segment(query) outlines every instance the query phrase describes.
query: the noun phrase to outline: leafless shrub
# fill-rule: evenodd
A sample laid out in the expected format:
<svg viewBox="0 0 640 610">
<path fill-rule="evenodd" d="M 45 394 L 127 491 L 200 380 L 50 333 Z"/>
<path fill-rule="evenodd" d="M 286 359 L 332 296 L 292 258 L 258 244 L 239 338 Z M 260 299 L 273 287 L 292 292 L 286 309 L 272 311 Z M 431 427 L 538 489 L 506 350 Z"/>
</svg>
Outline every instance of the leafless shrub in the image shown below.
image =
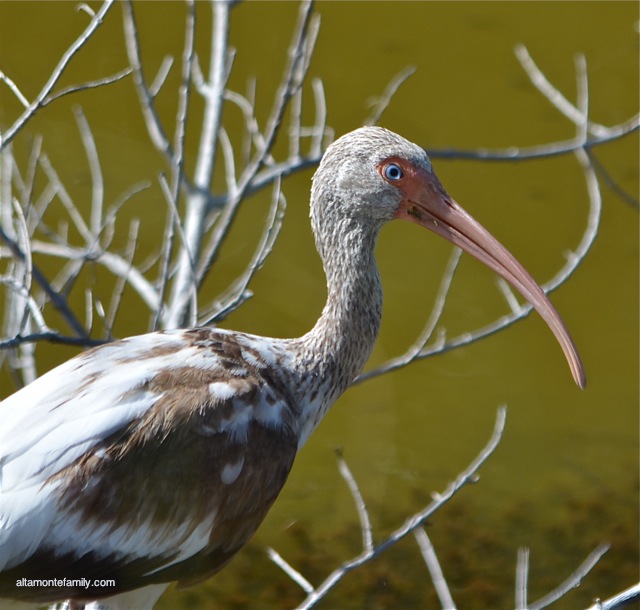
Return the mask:
<svg viewBox="0 0 640 610">
<path fill-rule="evenodd" d="M 115 73 L 65 87 L 57 86 L 69 65 L 107 19 L 117 19 L 114 0 L 104 0 L 96 12 L 86 5 L 87 26 L 61 57 L 41 91 L 30 99 L 8 75 L 0 71 L 0 86 L 6 87 L 24 109 L 0 134 L 0 277 L 5 303 L 0 340 L 4 362 L 20 385 L 37 378 L 38 345 L 49 342 L 85 347 L 112 340 L 126 289 L 133 292 L 148 314 L 144 330 L 217 323 L 250 298 L 249 284 L 270 254 L 281 227 L 286 205 L 283 184 L 288 176 L 317 164 L 334 133 L 326 123 L 326 101 L 321 80 L 311 81 L 312 100 L 302 99 L 320 23 L 309 0 L 301 2 L 282 74 L 267 120 L 258 120 L 254 91 L 237 92 L 228 87 L 235 54 L 228 41 L 235 1 L 211 2 L 211 44 L 208 58 L 198 57 L 194 43 L 197 19 L 207 18 L 192 0 L 185 0 L 181 57 L 167 57 L 154 74 L 146 64 L 132 0 L 121 3 L 127 64 Z M 132 185 L 111 202 L 105 196 L 105 178 L 90 124 L 80 106 L 74 113 L 92 184 L 90 206 L 74 198 L 38 138 L 32 141 L 27 159 L 17 159 L 13 146 L 25 126 L 64 96 L 76 96 L 89 89 L 108 87 L 124 79 L 133 80 L 150 144 L 162 155 L 164 166 L 153 179 Z M 565 263 L 543 287 L 549 292 L 569 280 L 596 239 L 601 211 L 600 182 L 617 187 L 606 169 L 592 156 L 596 146 L 620 139 L 638 128 L 638 116 L 611 127 L 590 120 L 586 61 L 581 55 L 576 62 L 578 93 L 575 104 L 564 97 L 539 69 L 525 47 L 518 46 L 515 53 L 532 84 L 576 129 L 572 140 L 509 150 L 431 151 L 432 156 L 513 161 L 571 154 L 583 173 L 590 204 L 580 242 L 568 250 Z M 434 494 L 432 503 L 412 516 L 382 541 L 375 541 L 366 503 L 343 458 L 339 459 L 340 472 L 349 486 L 358 511 L 363 539 L 362 553 L 334 569 L 320 586 L 314 586 L 272 549 L 268 555 L 302 588 L 307 597 L 299 608 L 311 608 L 344 577 L 410 534 L 414 534 L 444 608 L 456 607 L 433 548 L 421 525 L 462 487 L 473 480 L 502 437 L 506 412 L 501 408 L 489 444 L 443 493 Z M 358 384 L 409 365 L 413 361 L 450 351 L 505 329 L 529 314 L 530 306 L 520 304 L 504 283 L 499 284 L 509 311 L 491 323 L 449 338 L 440 324 L 461 253 L 454 251 L 444 272 L 429 319 L 409 349 L 358 378 Z M 202 287 L 215 268 L 235 217 L 250 195 L 264 189 L 271 189 L 271 207 L 247 267 L 228 288 L 209 302 L 201 302 Z M 149 188 L 158 188 L 165 200 L 165 223 L 154 253 L 141 261 L 138 252 L 143 220 L 134 216 L 128 223 L 117 222 L 126 203 Z M 578 584 L 607 549 L 600 546 L 558 589 L 532 605 L 527 599 L 528 551 L 520 550 L 517 569 L 516 608 L 544 608 Z M 112 277 L 111 300 L 103 303 L 90 288 L 78 295 L 81 274 L 99 269 Z M 407 69 L 394 78 L 372 111 L 367 122 L 376 123 L 412 69 Z M 198 120 L 200 140 L 193 170 L 184 160 L 187 125 Z M 226 107 L 237 108 L 243 117 L 243 133 L 231 133 L 226 124 Z M 167 122 L 157 103 L 160 95 L 174 95 L 176 114 Z M 592 608 L 612 609 L 639 594 L 637 587 Z M 302 102 L 315 108 L 312 124 L 303 123 Z M 168 76 L 179 72 L 178 87 L 168 92 Z M 211 194 L 215 176 L 221 177 L 224 187 Z M 202 111 L 194 112 L 193 96 L 201 97 Z M 284 153 L 275 151 L 278 138 L 287 142 Z M 623 192 L 624 198 L 637 207 L 636 199 Z"/>
</svg>

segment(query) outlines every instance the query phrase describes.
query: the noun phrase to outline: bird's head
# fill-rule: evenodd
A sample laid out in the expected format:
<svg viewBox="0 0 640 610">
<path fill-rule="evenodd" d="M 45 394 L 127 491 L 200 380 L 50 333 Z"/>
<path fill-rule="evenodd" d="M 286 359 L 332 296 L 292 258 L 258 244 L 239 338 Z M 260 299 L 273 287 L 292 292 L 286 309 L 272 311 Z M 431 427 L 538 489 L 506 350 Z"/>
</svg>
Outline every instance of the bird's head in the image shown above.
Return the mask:
<svg viewBox="0 0 640 610">
<path fill-rule="evenodd" d="M 314 214 L 352 218 L 379 229 L 382 224 L 395 218 L 403 197 L 399 184 L 394 181 L 394 167 L 401 171 L 402 163 L 407 167 L 419 168 L 427 173 L 432 171 L 430 160 L 424 150 L 392 132 L 380 127 L 363 127 L 342 136 L 328 148 L 313 179 L 313 195 L 321 193 L 322 197 L 313 197 L 313 201 L 322 201 L 321 205 L 312 210 L 312 218 Z M 399 160 L 395 165 L 390 161 Z"/>
<path fill-rule="evenodd" d="M 314 177 L 311 215 L 314 229 L 318 235 L 328 224 L 343 222 L 368 227 L 374 235 L 385 222 L 395 219 L 406 220 L 428 229 L 446 239 L 478 259 L 507 281 L 535 308 L 551 329 L 563 350 L 575 381 L 583 389 L 586 384 L 585 373 L 575 345 L 561 317 L 544 292 L 514 256 L 455 201 L 448 194 L 439 181 L 424 150 L 394 133 L 379 127 L 364 127 L 342 136 L 328 148 Z"/>
</svg>

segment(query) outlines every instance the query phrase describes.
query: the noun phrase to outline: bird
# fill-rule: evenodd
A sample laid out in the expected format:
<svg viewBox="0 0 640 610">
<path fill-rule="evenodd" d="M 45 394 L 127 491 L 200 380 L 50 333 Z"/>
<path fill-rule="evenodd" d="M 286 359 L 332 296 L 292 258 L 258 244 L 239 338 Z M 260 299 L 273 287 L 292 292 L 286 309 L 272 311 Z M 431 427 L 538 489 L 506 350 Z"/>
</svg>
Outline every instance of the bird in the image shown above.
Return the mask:
<svg viewBox="0 0 640 610">
<path fill-rule="evenodd" d="M 510 283 L 541 315 L 559 342 L 578 387 L 585 387 L 585 371 L 568 328 L 542 289 L 516 259 L 448 194 L 440 182 L 424 149 L 385 128 L 370 125 L 345 134 L 328 147 L 311 182 L 310 221 L 327 280 L 327 301 L 312 330 L 297 338 L 270 338 L 214 327 L 164 330 L 118 340 L 85 351 L 41 376 L 0 403 L 0 598 L 33 605 L 70 599 L 68 608 L 127 610 L 150 609 L 171 581 L 187 587 L 214 576 L 249 541 L 281 491 L 298 453 L 329 409 L 363 369 L 376 342 L 382 315 L 382 288 L 374 253 L 378 233 L 387 222 L 399 219 L 423 226 L 469 253 Z M 18 579 L 48 580 L 40 587 L 17 586 Z M 111 586 L 99 587 L 93 583 L 110 579 Z"/>
</svg>

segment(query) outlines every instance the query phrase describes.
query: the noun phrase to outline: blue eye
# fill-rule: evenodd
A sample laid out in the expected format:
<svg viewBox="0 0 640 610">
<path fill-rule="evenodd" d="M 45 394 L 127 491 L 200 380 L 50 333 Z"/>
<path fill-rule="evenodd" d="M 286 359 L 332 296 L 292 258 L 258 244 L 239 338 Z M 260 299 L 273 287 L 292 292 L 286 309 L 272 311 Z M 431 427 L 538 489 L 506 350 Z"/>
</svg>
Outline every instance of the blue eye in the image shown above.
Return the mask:
<svg viewBox="0 0 640 610">
<path fill-rule="evenodd" d="M 383 172 L 386 179 L 393 182 L 400 180 L 404 177 L 404 173 L 402 169 L 398 164 L 394 163 L 388 163 L 384 168 Z"/>
</svg>

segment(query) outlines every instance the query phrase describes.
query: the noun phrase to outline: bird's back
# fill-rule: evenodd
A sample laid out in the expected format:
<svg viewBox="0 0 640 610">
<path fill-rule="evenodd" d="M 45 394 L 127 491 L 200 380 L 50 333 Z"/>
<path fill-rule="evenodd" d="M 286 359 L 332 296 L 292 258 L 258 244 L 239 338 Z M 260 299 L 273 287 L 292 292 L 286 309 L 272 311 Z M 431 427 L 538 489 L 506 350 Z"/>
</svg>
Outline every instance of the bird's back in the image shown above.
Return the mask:
<svg viewBox="0 0 640 610">
<path fill-rule="evenodd" d="M 198 329 L 145 334 L 91 350 L 58 367 L 0 404 L 0 596 L 44 601 L 77 595 L 79 591 L 16 589 L 17 578 L 115 578 L 116 588 L 109 595 L 149 584 L 176 580 L 187 583 L 203 579 L 220 569 L 250 539 L 284 484 L 297 450 L 296 407 L 281 374 L 274 376 L 269 361 L 279 356 L 266 350 L 262 339 L 225 331 Z M 83 596 L 105 596 L 105 590 L 82 590 Z"/>
</svg>

